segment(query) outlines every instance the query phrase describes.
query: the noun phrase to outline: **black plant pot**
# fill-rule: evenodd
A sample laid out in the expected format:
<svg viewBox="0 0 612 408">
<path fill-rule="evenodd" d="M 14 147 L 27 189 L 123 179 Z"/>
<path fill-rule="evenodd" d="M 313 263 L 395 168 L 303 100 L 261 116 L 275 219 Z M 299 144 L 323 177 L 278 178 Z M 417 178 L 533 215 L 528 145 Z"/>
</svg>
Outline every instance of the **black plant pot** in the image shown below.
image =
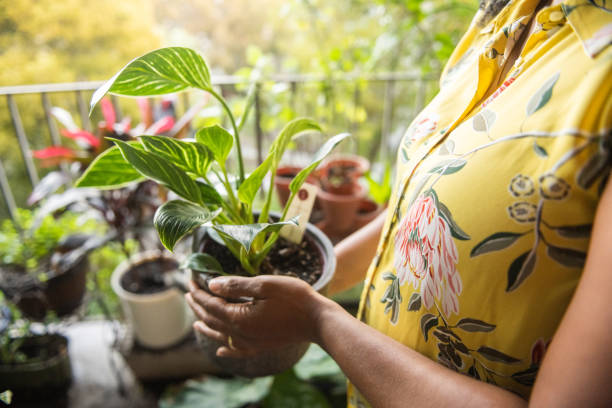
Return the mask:
<svg viewBox="0 0 612 408">
<path fill-rule="evenodd" d="M 223 371 L 230 374 L 251 378 L 272 375 L 282 372 L 292 367 L 305 353 L 309 346 L 308 342 L 295 343 L 278 349 L 267 351 L 251 357 L 243 358 L 220 357 L 216 355 L 217 348 L 226 345 L 207 337 L 196 331 L 196 335 L 203 350 L 212 361 Z M 322 261 L 322 274 L 312 287 L 320 293 L 325 294 L 327 287 L 335 272 L 336 262 L 332 244 L 325 234 L 311 224 L 307 224 L 306 232 L 304 238 L 311 241 L 317 249 Z M 192 277 L 201 288 L 209 292 L 207 282 L 216 276 L 208 276 L 192 270 Z"/>
<path fill-rule="evenodd" d="M 10 363 L 0 362 L 0 386 L 1 390 L 10 389 L 13 393 L 13 403 L 30 402 L 37 401 L 41 402 L 55 399 L 65 394 L 71 384 L 72 378 L 71 366 L 68 351 L 68 341 L 66 337 L 56 334 L 46 334 L 33 336 L 24 338 L 18 350 L 26 354 L 30 358 L 22 363 Z"/>
</svg>

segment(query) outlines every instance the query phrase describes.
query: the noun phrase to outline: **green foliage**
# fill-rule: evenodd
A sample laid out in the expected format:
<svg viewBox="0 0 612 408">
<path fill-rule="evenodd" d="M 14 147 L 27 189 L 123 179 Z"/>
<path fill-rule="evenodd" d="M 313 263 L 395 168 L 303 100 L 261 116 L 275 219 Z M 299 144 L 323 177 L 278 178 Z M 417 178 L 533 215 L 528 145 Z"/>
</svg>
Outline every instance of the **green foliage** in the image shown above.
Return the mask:
<svg viewBox="0 0 612 408">
<path fill-rule="evenodd" d="M 341 406 L 345 406 L 346 379 L 338 366 L 330 356 L 318 346 L 313 344 L 304 356 L 293 369 L 280 374 L 256 379 L 234 378 L 223 379 L 210 376 L 202 380 L 190 380 L 180 387 L 168 389 L 162 397 L 159 407 L 187 408 L 196 407 L 200 408 L 213 407 L 236 408 L 245 406 L 271 408 L 300 407 L 314 408 L 336 406 L 336 397 L 340 395 Z"/>
<path fill-rule="evenodd" d="M 67 212 L 56 218 L 49 215 L 37 221 L 35 212 L 25 209 L 18 209 L 15 223 L 9 220 L 3 220 L 0 231 L 0 264 L 22 266 L 29 270 L 33 270 L 38 266 L 39 262 L 49 256 L 57 246 L 61 239 L 71 234 L 91 232 L 101 229 L 98 223 L 92 220 L 85 220 L 77 214 Z"/>
<path fill-rule="evenodd" d="M 117 139 L 112 139 L 121 153 L 126 164 L 130 165 L 140 174 L 163 185 L 187 201 L 176 200 L 168 202 L 157 210 L 154 222 L 163 245 L 172 250 L 177 241 L 197 227 L 213 222 L 216 232 L 248 273 L 256 275 L 263 260 L 278 237 L 278 232 L 284 225 L 297 224 L 296 219 L 286 220 L 287 206 L 277 222 L 268 223 L 269 210 L 272 203 L 272 190 L 268 191 L 258 222 L 254 223 L 252 204 L 257 193 L 262 187 L 264 178 L 270 173 L 271 185 L 283 155 L 295 137 L 307 131 L 321 132 L 320 126 L 309 118 L 299 118 L 292 120 L 284 127 L 271 145 L 267 156 L 262 163 L 248 178 L 244 179 L 239 132 L 233 113 L 225 100 L 210 87 L 207 64 L 199 55 L 190 49 L 175 47 L 157 50 L 135 59 L 93 94 L 92 107 L 109 91 L 126 95 L 156 95 L 183 89 L 188 86 L 207 91 L 219 102 L 230 119 L 234 134 L 218 126 L 204 128 L 197 132 L 195 141 L 189 142 L 154 136 L 140 136 L 141 148 Z M 113 170 L 108 167 L 116 163 L 106 160 L 96 160 L 84 173 L 80 182 L 97 183 L 102 189 L 117 184 L 114 178 L 105 179 L 95 176 Z M 343 134 L 330 139 L 315 156 L 313 164 L 307 167 L 292 185 L 291 201 L 308 175 L 334 147 L 349 135 Z M 239 171 L 238 177 L 231 177 L 225 163 L 233 143 L 235 147 Z M 213 176 L 219 182 L 215 185 L 210 181 Z M 217 187 L 224 189 L 223 196 L 217 191 Z M 238 179 L 237 183 L 230 182 L 230 178 Z"/>
<path fill-rule="evenodd" d="M 391 164 L 387 162 L 384 169 L 382 179 L 379 183 L 373 178 L 371 172 L 365 173 L 365 178 L 368 184 L 369 190 L 369 194 L 373 201 L 380 205 L 385 205 L 390 198 L 392 190 L 391 179 Z"/>
</svg>

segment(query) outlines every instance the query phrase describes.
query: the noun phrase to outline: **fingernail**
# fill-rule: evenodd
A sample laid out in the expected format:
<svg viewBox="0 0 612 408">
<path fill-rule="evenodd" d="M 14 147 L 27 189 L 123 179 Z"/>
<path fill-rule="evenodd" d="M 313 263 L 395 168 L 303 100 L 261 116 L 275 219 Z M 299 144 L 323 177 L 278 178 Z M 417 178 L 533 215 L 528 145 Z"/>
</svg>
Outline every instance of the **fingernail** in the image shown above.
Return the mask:
<svg viewBox="0 0 612 408">
<path fill-rule="evenodd" d="M 197 321 L 193 323 L 193 328 L 199 331 L 202 331 L 204 327 L 203 323 L 201 321 Z"/>
</svg>

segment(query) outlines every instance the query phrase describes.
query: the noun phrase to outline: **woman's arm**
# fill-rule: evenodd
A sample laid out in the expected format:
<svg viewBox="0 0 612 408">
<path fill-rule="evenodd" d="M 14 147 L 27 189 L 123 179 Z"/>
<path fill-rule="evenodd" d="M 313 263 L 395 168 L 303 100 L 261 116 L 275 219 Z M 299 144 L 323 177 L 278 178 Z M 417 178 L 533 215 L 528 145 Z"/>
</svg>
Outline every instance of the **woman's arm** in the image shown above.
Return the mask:
<svg viewBox="0 0 612 408">
<path fill-rule="evenodd" d="M 527 406 L 526 401 L 501 388 L 478 381 L 448 369 L 355 319 L 332 301 L 318 294 L 302 281 L 286 277 L 261 276 L 254 278 L 225 277 L 212 280 L 209 287 L 217 294 L 228 297 L 251 296 L 255 301 L 242 304 L 232 304 L 194 288 L 187 298 L 200 320 L 195 327 L 204 334 L 227 343 L 228 334 L 232 336 L 234 348 L 221 347 L 217 354 L 238 357 L 291 342 L 308 340 L 320 344 L 338 363 L 346 375 L 374 407 L 438 407 L 442 406 L 499 407 Z M 608 184 L 598 208 L 587 261 L 580 284 L 546 355 L 532 393 L 531 406 L 612 406 L 612 388 L 608 385 L 612 372 L 612 337 L 608 328 L 612 325 L 612 309 L 608 301 L 612 287 L 612 228 L 612 188 Z"/>
<path fill-rule="evenodd" d="M 368 224 L 337 244 L 334 248 L 337 262 L 335 275 L 329 285 L 328 294 L 331 295 L 348 289 L 364 280 L 368 268 L 375 254 L 377 246 L 382 230 L 386 218 L 387 210 L 384 210 L 378 217 Z"/>
</svg>

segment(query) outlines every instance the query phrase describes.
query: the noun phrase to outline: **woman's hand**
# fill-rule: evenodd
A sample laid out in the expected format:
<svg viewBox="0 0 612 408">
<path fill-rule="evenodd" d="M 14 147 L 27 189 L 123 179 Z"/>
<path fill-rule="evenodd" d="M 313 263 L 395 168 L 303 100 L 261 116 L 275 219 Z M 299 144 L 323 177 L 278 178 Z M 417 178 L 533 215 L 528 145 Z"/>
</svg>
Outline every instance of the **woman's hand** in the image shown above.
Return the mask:
<svg viewBox="0 0 612 408">
<path fill-rule="evenodd" d="M 193 326 L 196 330 L 209 337 L 227 345 L 216 350 L 218 356 L 242 357 L 255 354 L 260 351 L 277 347 L 291 343 L 318 340 L 317 326 L 321 310 L 331 302 L 317 293 L 306 283 L 296 278 L 277 276 L 260 276 L 252 278 L 232 277 L 220 277 L 209 281 L 209 289 L 218 296 L 213 296 L 200 289 L 191 281 L 190 292 L 186 296 L 187 301 L 199 319 Z M 253 299 L 242 303 L 232 303 L 222 298 L 236 299 L 245 297 Z"/>
</svg>

